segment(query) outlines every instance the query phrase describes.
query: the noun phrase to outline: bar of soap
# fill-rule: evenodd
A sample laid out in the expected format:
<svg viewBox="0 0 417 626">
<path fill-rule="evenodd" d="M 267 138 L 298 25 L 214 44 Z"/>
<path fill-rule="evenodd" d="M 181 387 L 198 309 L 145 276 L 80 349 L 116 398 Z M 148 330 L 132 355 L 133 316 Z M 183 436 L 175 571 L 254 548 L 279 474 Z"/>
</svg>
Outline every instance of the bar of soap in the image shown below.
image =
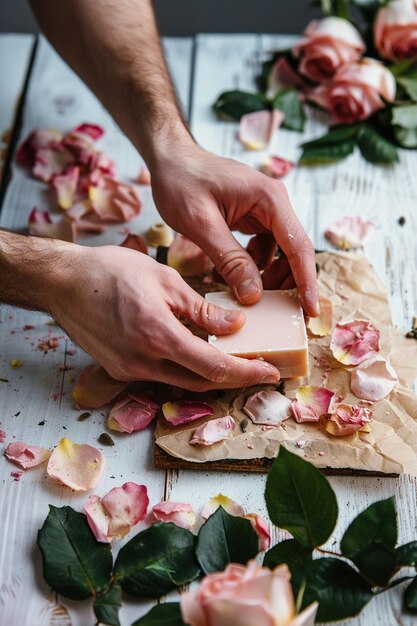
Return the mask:
<svg viewBox="0 0 417 626">
<path fill-rule="evenodd" d="M 298 297 L 297 289 L 264 291 L 262 298 L 258 303 L 250 306 L 245 306 L 238 303 L 230 292 L 219 292 L 207 293 L 205 297 L 209 302 L 227 309 L 238 309 L 245 313 L 246 319 L 244 326 L 234 334 L 219 336 L 209 335 L 209 343 L 227 354 L 251 359 L 262 358 L 274 365 L 279 369 L 282 378 L 297 378 L 309 375 L 307 335 L 303 313 Z"/>
</svg>

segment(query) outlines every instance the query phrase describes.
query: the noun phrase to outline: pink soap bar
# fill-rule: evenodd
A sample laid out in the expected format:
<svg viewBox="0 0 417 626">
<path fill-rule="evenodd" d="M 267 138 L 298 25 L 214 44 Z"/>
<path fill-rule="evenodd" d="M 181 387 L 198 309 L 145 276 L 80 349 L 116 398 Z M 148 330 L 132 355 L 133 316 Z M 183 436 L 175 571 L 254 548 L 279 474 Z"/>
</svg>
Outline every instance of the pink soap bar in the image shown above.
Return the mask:
<svg viewBox="0 0 417 626">
<path fill-rule="evenodd" d="M 302 309 L 298 297 L 298 290 L 278 290 L 264 291 L 261 301 L 251 306 L 244 306 L 238 303 L 229 292 L 221 292 L 207 293 L 205 297 L 209 302 L 227 309 L 238 309 L 245 313 L 246 319 L 244 326 L 234 334 L 219 336 L 209 336 L 209 343 L 227 354 L 251 359 L 262 358 L 276 366 L 280 371 L 282 378 L 297 378 L 307 376 L 309 372 L 308 361 L 308 348 L 306 328 Z"/>
</svg>

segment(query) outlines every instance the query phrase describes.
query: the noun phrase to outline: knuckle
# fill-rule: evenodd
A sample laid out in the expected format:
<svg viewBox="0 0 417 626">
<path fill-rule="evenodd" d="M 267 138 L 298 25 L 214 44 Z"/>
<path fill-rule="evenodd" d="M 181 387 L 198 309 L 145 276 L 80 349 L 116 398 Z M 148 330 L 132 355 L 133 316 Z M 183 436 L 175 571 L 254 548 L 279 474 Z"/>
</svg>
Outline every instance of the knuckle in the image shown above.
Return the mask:
<svg viewBox="0 0 417 626">
<path fill-rule="evenodd" d="M 248 261 L 239 249 L 235 250 L 231 250 L 225 253 L 219 253 L 215 261 L 217 271 L 225 278 L 232 275 L 236 275 L 239 273 L 243 275 L 246 273 L 248 266 Z"/>
<path fill-rule="evenodd" d="M 207 370 L 206 375 L 209 380 L 215 383 L 219 384 L 223 384 L 227 382 L 229 378 L 230 374 L 230 366 L 223 361 L 217 361 L 217 362 L 210 364 Z"/>
</svg>

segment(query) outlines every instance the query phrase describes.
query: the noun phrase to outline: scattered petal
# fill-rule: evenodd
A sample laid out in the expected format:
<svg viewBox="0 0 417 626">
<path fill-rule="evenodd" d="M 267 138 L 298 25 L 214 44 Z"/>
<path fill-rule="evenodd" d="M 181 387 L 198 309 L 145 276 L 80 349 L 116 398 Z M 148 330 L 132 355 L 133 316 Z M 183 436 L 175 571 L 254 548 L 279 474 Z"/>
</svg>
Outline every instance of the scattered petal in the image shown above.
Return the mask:
<svg viewBox="0 0 417 626">
<path fill-rule="evenodd" d="M 272 425 L 278 426 L 284 420 L 291 416 L 291 401 L 278 391 L 270 390 L 263 390 L 248 397 L 242 410 L 249 416 L 253 423 L 257 424 Z"/>
<path fill-rule="evenodd" d="M 21 165 L 28 167 L 33 167 L 37 150 L 59 144 L 63 137 L 63 134 L 59 131 L 51 129 L 40 129 L 32 132 L 19 146 L 16 152 L 16 161 Z"/>
<path fill-rule="evenodd" d="M 213 415 L 214 411 L 213 407 L 205 402 L 195 401 L 178 401 L 176 402 L 167 402 L 162 405 L 162 411 L 166 420 L 172 425 L 175 426 L 182 424 L 188 423 L 205 416 Z"/>
<path fill-rule="evenodd" d="M 32 224 L 52 224 L 53 221 L 49 212 L 40 210 L 34 207 L 29 215 L 28 219 L 29 231 Z"/>
<path fill-rule="evenodd" d="M 177 234 L 169 248 L 167 256 L 167 264 L 177 270 L 181 276 L 187 277 L 191 277 L 208 274 L 211 270 L 213 266 L 212 262 L 206 254 L 195 244 L 181 234 Z"/>
<path fill-rule="evenodd" d="M 201 512 L 201 518 L 205 521 L 221 506 L 225 511 L 231 515 L 243 517 L 245 514 L 243 507 L 236 502 L 221 493 L 218 494 L 218 495 L 211 498 L 204 506 Z"/>
<path fill-rule="evenodd" d="M 142 185 L 151 185 L 151 175 L 149 171 L 146 167 L 142 167 L 139 173 L 137 180 L 138 183 Z"/>
<path fill-rule="evenodd" d="M 19 470 L 15 471 L 12 471 L 10 474 L 14 481 L 18 482 L 22 476 L 23 474 L 23 472 Z"/>
<path fill-rule="evenodd" d="M 24 469 L 34 467 L 46 461 L 51 454 L 51 451 L 46 449 L 21 442 L 13 442 L 8 445 L 4 453 L 7 458 Z"/>
<path fill-rule="evenodd" d="M 271 540 L 269 526 L 265 519 L 261 515 L 250 513 L 252 514 L 245 514 L 243 517 L 250 520 L 254 529 L 257 533 L 259 537 L 260 543 L 260 550 L 261 552 L 265 551 L 269 549 Z"/>
<path fill-rule="evenodd" d="M 209 446 L 213 444 L 232 437 L 232 432 L 235 427 L 235 421 L 231 416 L 227 415 L 213 420 L 210 420 L 199 426 L 195 430 L 190 441 L 190 445 L 200 445 Z"/>
<path fill-rule="evenodd" d="M 266 175 L 270 177 L 275 179 L 279 179 L 283 177 L 296 166 L 293 162 L 281 157 L 275 156 L 270 156 L 266 157 L 261 167 L 261 171 Z"/>
<path fill-rule="evenodd" d="M 331 337 L 330 347 L 334 357 L 340 362 L 346 365 L 358 365 L 364 361 L 376 355 L 380 350 L 379 340 L 380 338 L 380 332 L 371 322 L 364 320 L 354 320 L 349 322 L 336 324 Z"/>
<path fill-rule="evenodd" d="M 151 511 L 156 520 L 162 522 L 171 522 L 180 527 L 189 530 L 194 526 L 196 519 L 195 514 L 190 504 L 172 502 L 168 501 L 163 501 L 153 507 Z"/>
<path fill-rule="evenodd" d="M 89 501 L 84 507 L 89 525 L 95 536 L 98 542 L 110 543 L 114 539 L 121 539 L 129 532 L 132 527 L 145 518 L 149 502 L 146 486 L 127 481 L 122 487 L 117 487 L 110 490 L 101 500 L 97 495 L 90 496 Z"/>
<path fill-rule="evenodd" d="M 129 383 L 124 381 L 117 381 L 110 377 L 102 367 L 96 364 L 92 364 L 85 367 L 80 374 L 75 384 L 73 391 L 73 398 L 76 404 L 91 408 L 100 408 L 112 400 L 127 387 Z"/>
<path fill-rule="evenodd" d="M 372 421 L 373 411 L 367 408 L 360 407 L 356 405 L 340 404 L 334 409 L 334 411 L 322 417 L 322 423 L 326 432 L 334 436 L 345 436 L 350 435 L 357 431 L 364 429 L 368 430 L 367 428 L 370 422 Z"/>
<path fill-rule="evenodd" d="M 129 393 L 111 408 L 108 420 L 108 428 L 115 431 L 129 433 L 142 430 L 148 426 L 154 419 L 161 405 L 154 402 L 144 394 L 140 395 Z"/>
<path fill-rule="evenodd" d="M 140 235 L 136 234 L 129 233 L 124 240 L 119 246 L 124 247 L 146 254 L 148 254 L 148 250 L 147 245 L 144 239 Z"/>
<path fill-rule="evenodd" d="M 73 204 L 79 178 L 80 168 L 76 166 L 72 166 L 66 168 L 63 172 L 53 175 L 51 181 L 51 186 L 56 190 L 58 206 L 62 209 L 67 210 L 71 208 Z"/>
<path fill-rule="evenodd" d="M 296 393 L 296 401 L 293 402 L 291 406 L 295 419 L 298 423 L 309 422 L 318 422 L 320 417 L 328 412 L 332 401 L 335 397 L 335 393 L 325 387 L 311 386 L 301 386 Z"/>
<path fill-rule="evenodd" d="M 12 359 L 10 362 L 12 369 L 18 369 L 23 366 L 23 362 L 19 359 Z"/>
<path fill-rule="evenodd" d="M 333 306 L 331 300 L 320 295 L 319 300 L 320 313 L 318 317 L 314 318 L 309 318 L 307 326 L 309 330 L 313 335 L 323 337 L 329 335 L 332 327 L 333 321 Z"/>
<path fill-rule="evenodd" d="M 85 135 L 95 141 L 99 139 L 103 136 L 105 131 L 99 126 L 94 124 L 88 123 L 83 123 L 75 128 L 72 132 L 83 135 Z"/>
<path fill-rule="evenodd" d="M 73 442 L 67 438 L 63 438 L 59 443 L 50 456 L 47 468 L 47 474 L 52 478 L 76 491 L 85 491 L 94 488 L 98 483 L 104 470 L 105 464 L 105 457 L 101 451 L 87 444 L 78 444 Z"/>
<path fill-rule="evenodd" d="M 66 168 L 74 163 L 74 158 L 72 154 L 61 145 L 58 144 L 51 147 L 47 147 L 38 149 L 35 154 L 35 161 L 32 169 L 32 173 L 34 177 L 48 183 L 55 174 L 59 174 Z"/>
<path fill-rule="evenodd" d="M 381 400 L 389 395 L 398 381 L 397 374 L 391 365 L 381 356 L 378 355 L 373 358 L 365 361 L 351 372 L 351 390 L 358 398 L 371 401 L 377 401 Z"/>
<path fill-rule="evenodd" d="M 101 220 L 105 222 L 114 222 L 118 223 L 128 221 L 139 215 L 142 206 L 138 190 L 132 185 L 119 182 L 108 177 L 104 177 L 97 186 L 90 186 L 88 190 L 89 197 L 92 209 Z"/>
<path fill-rule="evenodd" d="M 42 221 L 33 222 L 29 224 L 29 234 L 33 236 L 37 236 L 51 238 L 73 243 L 76 239 L 76 227 L 74 222 L 63 217 L 59 221 L 55 222 Z"/>
<path fill-rule="evenodd" d="M 280 111 L 274 109 L 271 111 L 265 110 L 247 114 L 241 117 L 239 129 L 239 139 L 246 149 L 251 150 L 261 150 L 267 148 L 274 134 L 284 119 L 284 114 Z"/>
<path fill-rule="evenodd" d="M 355 249 L 364 247 L 368 242 L 375 229 L 374 224 L 366 220 L 359 216 L 347 216 L 332 224 L 325 232 L 325 237 L 336 247 L 343 250 Z"/>
</svg>

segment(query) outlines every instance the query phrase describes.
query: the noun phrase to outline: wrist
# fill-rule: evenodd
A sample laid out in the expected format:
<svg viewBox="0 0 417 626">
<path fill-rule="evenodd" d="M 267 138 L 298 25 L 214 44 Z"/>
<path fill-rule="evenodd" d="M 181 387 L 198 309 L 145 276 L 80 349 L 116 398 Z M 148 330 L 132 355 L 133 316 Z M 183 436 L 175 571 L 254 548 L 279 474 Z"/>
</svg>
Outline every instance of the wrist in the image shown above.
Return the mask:
<svg viewBox="0 0 417 626">
<path fill-rule="evenodd" d="M 181 150 L 191 150 L 196 147 L 196 143 L 184 121 L 179 116 L 178 119 L 173 121 L 169 119 L 151 132 L 147 138 L 142 137 L 135 142 L 136 147 L 143 157 L 150 172 L 157 170 L 160 165 L 167 162 L 172 161 Z"/>
</svg>

